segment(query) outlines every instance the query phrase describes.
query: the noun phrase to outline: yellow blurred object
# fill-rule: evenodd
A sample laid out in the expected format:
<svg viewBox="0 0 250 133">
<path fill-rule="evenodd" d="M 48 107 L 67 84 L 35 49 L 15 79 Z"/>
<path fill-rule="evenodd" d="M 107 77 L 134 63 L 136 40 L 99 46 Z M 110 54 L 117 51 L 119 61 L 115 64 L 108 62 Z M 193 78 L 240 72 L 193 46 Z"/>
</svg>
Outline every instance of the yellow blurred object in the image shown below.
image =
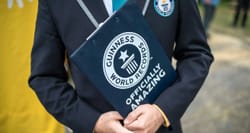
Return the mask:
<svg viewBox="0 0 250 133">
<path fill-rule="evenodd" d="M 57 122 L 53 117 L 48 114 L 44 108 L 40 103 L 34 92 L 29 88 L 27 83 L 28 77 L 30 73 L 30 56 L 33 40 L 36 16 L 37 12 L 37 0 L 0 0 L 0 69 L 0 133 L 63 133 L 64 129 L 62 125 Z"/>
</svg>

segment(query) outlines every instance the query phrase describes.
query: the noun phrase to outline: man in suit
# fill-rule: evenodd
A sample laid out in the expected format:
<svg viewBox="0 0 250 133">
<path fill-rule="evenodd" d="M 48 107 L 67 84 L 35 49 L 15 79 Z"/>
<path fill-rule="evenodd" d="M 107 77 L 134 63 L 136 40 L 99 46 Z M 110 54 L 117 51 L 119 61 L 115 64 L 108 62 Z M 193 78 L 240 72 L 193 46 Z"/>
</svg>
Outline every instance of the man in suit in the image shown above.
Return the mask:
<svg viewBox="0 0 250 133">
<path fill-rule="evenodd" d="M 217 7 L 220 2 L 220 0 L 203 0 L 201 1 L 204 7 L 204 19 L 203 21 L 205 29 L 208 35 L 208 31 L 210 24 L 212 21 L 216 12 Z"/>
<path fill-rule="evenodd" d="M 237 0 L 237 5 L 235 9 L 235 14 L 233 22 L 233 26 L 236 27 L 240 16 L 241 12 L 243 12 L 243 18 L 242 16 L 241 26 L 244 28 L 246 25 L 248 15 L 248 11 L 250 4 L 250 0 Z"/>
<path fill-rule="evenodd" d="M 210 65 L 213 61 L 213 57 L 208 46 L 198 10 L 195 0 L 151 0 L 145 13 L 145 18 L 162 45 L 170 60 L 173 56 L 177 60 L 176 69 L 177 75 L 177 79 L 173 85 L 168 88 L 157 98 L 153 104 L 148 104 L 142 105 L 132 112 L 125 118 L 124 118 L 112 107 L 89 81 L 85 75 L 81 74 L 75 65 L 69 60 L 69 69 L 72 75 L 74 86 L 73 88 L 68 82 L 68 76 L 64 66 L 65 59 L 75 51 L 95 29 L 95 27 L 81 9 L 76 0 L 71 1 L 67 0 L 39 0 L 37 20 L 34 43 L 31 56 L 31 75 L 29 79 L 29 83 L 48 112 L 54 116 L 57 120 L 71 128 L 75 133 L 108 132 L 106 133 L 119 132 L 125 133 L 137 132 L 182 133 L 180 120 L 185 111 L 194 98 L 204 81 L 208 73 Z M 83 0 L 90 11 L 99 23 L 103 22 L 108 16 L 109 6 L 108 1 L 98 0 Z M 147 0 L 137 0 L 138 5 L 142 10 Z M 124 125 L 121 124 L 120 120 L 124 120 Z"/>
</svg>

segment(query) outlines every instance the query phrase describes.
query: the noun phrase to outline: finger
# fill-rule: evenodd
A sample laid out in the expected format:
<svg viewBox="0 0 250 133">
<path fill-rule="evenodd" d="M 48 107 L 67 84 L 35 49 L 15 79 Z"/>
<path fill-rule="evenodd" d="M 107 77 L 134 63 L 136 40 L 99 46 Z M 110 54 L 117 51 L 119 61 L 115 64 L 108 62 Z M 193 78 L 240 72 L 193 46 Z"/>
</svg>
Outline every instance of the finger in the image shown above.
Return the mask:
<svg viewBox="0 0 250 133">
<path fill-rule="evenodd" d="M 133 132 L 125 128 L 118 122 L 113 125 L 115 126 L 111 126 L 115 129 L 112 129 L 116 132 L 123 133 L 133 133 Z"/>
<path fill-rule="evenodd" d="M 118 127 L 117 129 L 116 127 L 116 132 L 119 133 L 133 133 L 133 132 L 123 127 Z"/>
<path fill-rule="evenodd" d="M 128 115 L 124 121 L 124 124 L 127 125 L 128 125 L 138 119 L 138 118 L 143 112 L 139 107 L 138 108 L 128 114 Z"/>
<path fill-rule="evenodd" d="M 112 118 L 116 120 L 123 120 L 124 119 L 120 114 L 119 112 L 115 111 L 111 111 L 110 110 L 109 115 L 111 115 Z"/>
<path fill-rule="evenodd" d="M 125 126 L 127 129 L 135 132 L 135 131 L 139 132 L 137 131 L 143 130 L 142 121 L 136 120 L 134 121 L 128 125 Z"/>
</svg>

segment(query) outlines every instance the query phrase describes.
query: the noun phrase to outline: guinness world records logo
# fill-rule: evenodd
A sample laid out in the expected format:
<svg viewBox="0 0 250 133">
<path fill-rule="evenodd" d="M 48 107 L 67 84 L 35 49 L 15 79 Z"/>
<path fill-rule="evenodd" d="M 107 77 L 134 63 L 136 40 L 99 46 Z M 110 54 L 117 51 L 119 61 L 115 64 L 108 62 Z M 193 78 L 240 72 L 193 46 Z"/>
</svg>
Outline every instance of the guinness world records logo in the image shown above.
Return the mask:
<svg viewBox="0 0 250 133">
<path fill-rule="evenodd" d="M 175 8 L 175 1 L 173 0 L 154 0 L 154 7 L 157 13 L 160 15 L 164 17 L 166 17 L 170 16 L 173 12 Z"/>
<path fill-rule="evenodd" d="M 105 77 L 110 84 L 114 87 L 118 89 L 128 89 L 132 87 L 133 87 L 140 82 L 146 73 L 149 65 L 150 57 L 150 53 L 147 42 L 145 41 L 143 37 L 136 33 L 132 32 L 125 32 L 120 34 L 113 38 L 107 47 L 104 54 L 103 59 L 103 70 Z"/>
</svg>

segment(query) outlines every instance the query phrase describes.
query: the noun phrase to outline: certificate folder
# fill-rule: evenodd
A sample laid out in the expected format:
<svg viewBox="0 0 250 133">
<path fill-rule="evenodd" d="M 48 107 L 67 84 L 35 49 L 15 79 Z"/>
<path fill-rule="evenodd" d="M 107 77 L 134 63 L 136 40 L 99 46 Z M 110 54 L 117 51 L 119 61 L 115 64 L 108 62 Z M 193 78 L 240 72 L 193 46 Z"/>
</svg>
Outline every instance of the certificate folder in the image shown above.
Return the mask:
<svg viewBox="0 0 250 133">
<path fill-rule="evenodd" d="M 87 40 L 81 44 L 79 48 L 70 55 L 70 59 L 75 63 L 81 72 L 86 75 L 92 83 L 110 103 L 122 116 L 126 117 L 128 113 L 135 109 L 137 107 L 142 104 L 151 103 L 166 89 L 176 80 L 176 74 L 169 60 L 159 42 L 144 19 L 144 17 L 134 1 L 128 1 L 124 6 L 105 21 L 103 25 L 98 28 L 93 34 L 89 36 Z"/>
</svg>

